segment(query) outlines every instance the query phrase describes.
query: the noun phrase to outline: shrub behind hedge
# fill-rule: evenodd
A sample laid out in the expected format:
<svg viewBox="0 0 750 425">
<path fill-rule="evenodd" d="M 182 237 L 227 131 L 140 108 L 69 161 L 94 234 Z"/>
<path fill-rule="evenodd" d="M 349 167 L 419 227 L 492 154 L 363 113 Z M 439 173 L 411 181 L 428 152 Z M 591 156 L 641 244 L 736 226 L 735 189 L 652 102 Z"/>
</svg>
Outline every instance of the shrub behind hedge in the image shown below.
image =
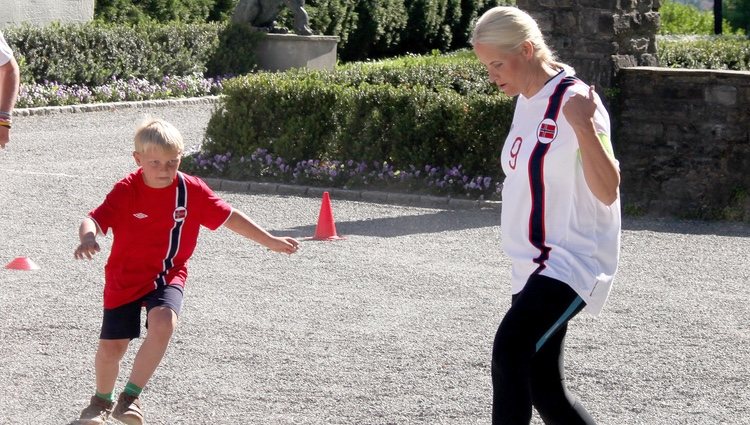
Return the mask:
<svg viewBox="0 0 750 425">
<path fill-rule="evenodd" d="M 675 68 L 706 69 L 750 70 L 750 39 L 739 36 L 718 36 L 714 37 L 686 38 L 659 38 L 657 52 L 660 66 Z"/>
<path fill-rule="evenodd" d="M 141 23 L 152 21 L 163 23 L 177 21 L 185 23 L 202 23 L 208 21 L 222 21 L 233 9 L 237 1 L 233 0 L 95 0 L 95 18 L 103 22 L 112 22 L 128 24 Z"/>
<path fill-rule="evenodd" d="M 338 49 L 340 60 L 350 61 L 388 57 L 412 53 L 426 53 L 436 49 L 443 51 L 466 47 L 469 34 L 474 20 L 487 9 L 499 5 L 515 4 L 515 0 L 319 0 L 307 2 L 305 8 L 310 16 L 311 28 L 318 33 L 341 37 Z M 291 23 L 291 15 L 284 9 L 279 21 L 289 27 Z"/>
</svg>

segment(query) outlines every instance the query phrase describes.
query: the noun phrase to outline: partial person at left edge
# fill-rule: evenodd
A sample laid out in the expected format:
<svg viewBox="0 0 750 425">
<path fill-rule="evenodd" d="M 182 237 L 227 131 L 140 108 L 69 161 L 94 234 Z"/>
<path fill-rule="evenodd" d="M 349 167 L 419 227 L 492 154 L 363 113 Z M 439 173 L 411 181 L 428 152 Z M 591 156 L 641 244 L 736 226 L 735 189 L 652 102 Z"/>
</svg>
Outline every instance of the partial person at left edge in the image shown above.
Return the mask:
<svg viewBox="0 0 750 425">
<path fill-rule="evenodd" d="M 12 112 L 15 105 L 19 89 L 20 75 L 19 68 L 12 51 L 1 31 L 0 34 L 0 148 L 4 149 L 9 140 L 9 134 L 12 127 Z"/>
</svg>

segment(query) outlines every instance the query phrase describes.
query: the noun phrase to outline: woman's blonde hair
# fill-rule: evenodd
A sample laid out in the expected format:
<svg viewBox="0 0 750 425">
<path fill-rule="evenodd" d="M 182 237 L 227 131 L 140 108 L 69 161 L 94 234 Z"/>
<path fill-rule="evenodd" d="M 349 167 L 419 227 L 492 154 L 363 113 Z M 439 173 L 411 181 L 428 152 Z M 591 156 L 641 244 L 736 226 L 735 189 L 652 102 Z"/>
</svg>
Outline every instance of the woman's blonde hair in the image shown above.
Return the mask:
<svg viewBox="0 0 750 425">
<path fill-rule="evenodd" d="M 534 47 L 535 56 L 542 62 L 555 68 L 562 66 L 546 43 L 542 34 L 535 20 L 527 13 L 515 7 L 497 6 L 484 13 L 476 23 L 470 41 L 472 45 L 479 43 L 490 45 L 506 51 L 516 51 L 525 41 L 529 41 Z"/>
<path fill-rule="evenodd" d="M 148 118 L 140 124 L 135 133 L 134 142 L 136 152 L 143 153 L 153 148 L 159 148 L 171 152 L 182 154 L 184 150 L 184 144 L 182 136 L 178 130 L 171 124 L 161 119 L 152 118 Z"/>
</svg>

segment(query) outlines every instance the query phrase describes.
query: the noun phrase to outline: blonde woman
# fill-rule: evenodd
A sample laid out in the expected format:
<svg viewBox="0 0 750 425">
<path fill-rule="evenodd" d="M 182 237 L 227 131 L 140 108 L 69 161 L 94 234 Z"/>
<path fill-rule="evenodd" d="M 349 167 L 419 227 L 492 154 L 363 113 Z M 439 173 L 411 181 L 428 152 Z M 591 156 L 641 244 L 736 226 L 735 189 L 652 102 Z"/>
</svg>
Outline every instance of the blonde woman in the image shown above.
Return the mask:
<svg viewBox="0 0 750 425">
<path fill-rule="evenodd" d="M 506 95 L 518 97 L 512 125 L 501 154 L 502 167 L 505 175 L 501 223 L 502 245 L 512 264 L 512 303 L 497 331 L 492 352 L 493 424 L 530 424 L 533 405 L 546 424 L 576 425 L 596 422 L 565 388 L 562 369 L 564 340 L 569 320 L 584 309 L 595 316 L 600 312 L 608 296 L 618 264 L 620 240 L 619 171 L 609 139 L 610 127 L 608 114 L 594 89 L 578 80 L 570 67 L 557 61 L 545 42 L 536 22 L 526 13 L 514 7 L 496 7 L 486 12 L 477 22 L 472 37 L 474 52 L 489 72 L 489 77 Z"/>
</svg>

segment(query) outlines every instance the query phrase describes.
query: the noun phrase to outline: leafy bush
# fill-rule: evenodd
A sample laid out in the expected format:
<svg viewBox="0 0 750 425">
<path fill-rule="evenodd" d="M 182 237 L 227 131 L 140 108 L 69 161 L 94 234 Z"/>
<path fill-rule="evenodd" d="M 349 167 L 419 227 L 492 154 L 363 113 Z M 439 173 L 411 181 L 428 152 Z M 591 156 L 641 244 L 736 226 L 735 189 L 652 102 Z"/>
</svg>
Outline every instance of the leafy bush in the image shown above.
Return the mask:
<svg viewBox="0 0 750 425">
<path fill-rule="evenodd" d="M 257 66 L 257 62 L 255 54 L 257 45 L 264 35 L 263 33 L 253 30 L 249 25 L 243 24 L 230 24 L 220 28 L 218 39 L 218 43 L 213 49 L 206 65 L 206 75 L 210 76 L 231 75 L 239 75 L 248 73 L 254 71 Z"/>
<path fill-rule="evenodd" d="M 664 35 L 710 35 L 714 33 L 714 16 L 712 11 L 702 11 L 693 6 L 679 3 L 673 0 L 664 0 L 659 10 L 661 19 L 660 33 Z M 745 33 L 742 29 L 734 30 L 726 19 L 722 20 L 722 30 L 724 34 L 730 34 L 734 33 L 741 34 Z"/>
<path fill-rule="evenodd" d="M 459 164 L 473 173 L 494 176 L 499 172 L 496 159 L 512 118 L 512 100 L 500 94 L 488 95 L 486 76 L 481 75 L 482 82 L 468 85 L 461 95 L 453 86 L 455 77 L 427 80 L 422 84 L 416 83 L 418 75 L 444 75 L 448 73 L 418 72 L 415 67 L 378 75 L 378 67 L 372 67 L 370 77 L 387 75 L 383 79 L 356 75 L 351 66 L 342 72 L 297 71 L 283 74 L 262 73 L 229 80 L 225 84 L 223 109 L 215 113 L 208 125 L 204 153 L 209 155 L 231 153 L 237 156 L 248 155 L 259 148 L 266 148 L 272 153 L 293 162 L 312 158 L 326 160 L 347 158 L 359 161 L 385 161 L 397 167 L 424 164 L 443 167 Z"/>
<path fill-rule="evenodd" d="M 668 38 L 660 37 L 658 41 L 658 59 L 661 66 L 676 68 L 707 69 L 750 70 L 750 42 L 747 38 L 736 36 L 712 36 L 700 38 L 689 39 L 681 38 Z"/>
<path fill-rule="evenodd" d="M 504 96 L 471 95 L 463 96 L 449 90 L 436 91 L 420 86 L 406 88 L 387 85 L 372 85 L 364 84 L 356 88 L 350 88 L 344 101 L 345 115 L 339 119 L 340 133 L 336 135 L 334 158 L 355 158 L 365 160 L 385 160 L 400 167 L 423 164 L 431 164 L 443 167 L 458 164 L 475 173 L 498 175 L 497 159 L 512 116 L 512 101 Z"/>
<path fill-rule="evenodd" d="M 90 23 L 65 25 L 55 24 L 45 27 L 33 27 L 28 25 L 5 29 L 5 35 L 22 65 L 22 76 L 25 83 L 51 81 L 70 85 L 74 84 L 93 86 L 103 85 L 112 79 L 142 78 L 152 82 L 160 82 L 165 75 L 186 76 L 209 71 L 223 73 L 238 73 L 254 68 L 254 58 L 250 53 L 259 38 L 258 33 L 248 37 L 248 41 L 241 46 L 236 42 L 237 34 L 243 30 L 217 23 L 199 24 L 184 24 L 176 23 L 165 25 L 152 23 L 130 26 Z"/>
<path fill-rule="evenodd" d="M 224 84 L 224 110 L 216 113 L 210 120 L 206 135 L 212 142 L 207 146 L 211 152 L 223 153 L 228 151 L 238 155 L 251 152 L 258 147 L 266 147 L 291 159 L 308 158 L 315 157 L 325 151 L 325 146 L 330 143 L 333 132 L 329 123 L 337 105 L 337 99 L 340 95 L 341 88 L 337 86 L 325 85 L 311 73 L 308 78 L 289 78 L 283 74 L 262 73 L 229 80 Z"/>
</svg>

